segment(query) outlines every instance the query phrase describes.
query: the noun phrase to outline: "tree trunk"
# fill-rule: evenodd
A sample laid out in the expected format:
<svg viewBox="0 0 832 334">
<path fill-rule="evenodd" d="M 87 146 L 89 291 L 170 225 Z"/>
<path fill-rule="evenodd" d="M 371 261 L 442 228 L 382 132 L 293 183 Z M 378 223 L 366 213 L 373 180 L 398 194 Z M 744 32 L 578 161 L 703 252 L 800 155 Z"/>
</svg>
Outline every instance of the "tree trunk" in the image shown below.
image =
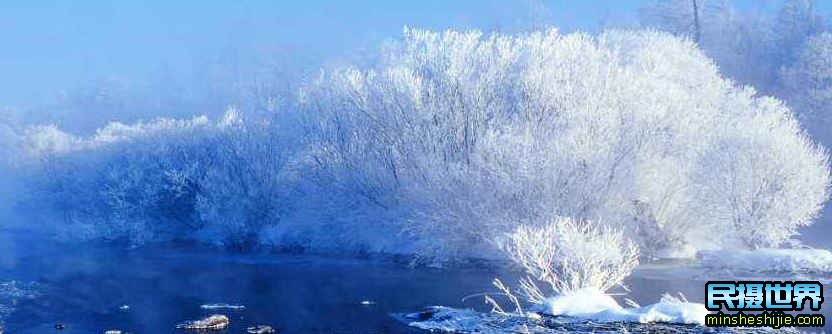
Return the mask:
<svg viewBox="0 0 832 334">
<path fill-rule="evenodd" d="M 692 0 L 693 9 L 694 27 L 694 40 L 698 45 L 700 42 L 701 35 L 700 28 L 700 24 L 699 17 L 697 0 Z"/>
</svg>

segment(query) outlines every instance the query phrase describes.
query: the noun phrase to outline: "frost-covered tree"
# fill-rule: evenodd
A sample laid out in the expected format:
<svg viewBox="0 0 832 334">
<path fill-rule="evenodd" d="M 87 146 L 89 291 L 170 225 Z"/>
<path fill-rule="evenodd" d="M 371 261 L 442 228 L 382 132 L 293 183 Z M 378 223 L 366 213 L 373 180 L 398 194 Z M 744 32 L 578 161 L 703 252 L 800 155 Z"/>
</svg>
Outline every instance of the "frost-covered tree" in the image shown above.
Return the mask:
<svg viewBox="0 0 832 334">
<path fill-rule="evenodd" d="M 785 0 L 774 15 L 768 15 L 763 11 L 756 8 L 744 11 L 734 8 L 729 2 L 721 0 L 702 1 L 700 20 L 701 24 L 701 38 L 697 39 L 699 46 L 711 57 L 715 60 L 723 74 L 743 84 L 753 85 L 757 90 L 789 99 L 790 96 L 780 91 L 781 83 L 778 72 L 781 68 L 794 62 L 800 49 L 807 39 L 828 29 L 826 22 L 817 10 L 813 0 Z M 692 24 L 695 18 L 689 1 L 679 0 L 660 0 L 648 2 L 640 11 L 642 25 L 672 33 L 678 36 L 694 39 Z"/>
<path fill-rule="evenodd" d="M 753 86 L 758 92 L 780 98 L 788 105 L 814 140 L 827 147 L 832 146 L 832 134 L 828 108 L 830 101 L 829 85 L 825 81 L 830 64 L 824 59 L 828 54 L 830 26 L 827 13 L 822 13 L 819 2 L 812 0 L 783 0 L 775 2 L 779 8 L 770 11 L 762 2 L 752 4 L 743 9 L 727 4 L 716 16 L 705 15 L 704 35 L 699 45 L 708 56 L 712 57 L 723 75 L 741 84 Z M 677 1 L 659 1 L 647 6 L 645 10 L 660 13 L 685 13 L 681 10 L 659 6 L 654 4 L 673 3 Z M 643 16 L 644 25 L 685 36 L 676 29 L 658 24 L 655 17 Z M 777 244 L 772 240 L 783 240 L 783 235 L 772 239 L 762 238 L 758 235 L 744 242 L 765 245 Z M 828 201 L 823 209 L 824 215 L 817 220 L 827 225 L 832 207 Z M 738 205 L 733 217 L 739 221 L 746 221 L 739 212 L 748 212 L 748 206 Z M 792 232 L 801 224 L 788 224 L 786 235 Z M 817 198 L 819 192 L 815 188 L 808 192 L 812 198 Z"/>
<path fill-rule="evenodd" d="M 749 247 L 776 245 L 810 222 L 825 199 L 829 181 L 825 155 L 805 136 L 785 106 L 721 78 L 716 66 L 692 41 L 656 31 L 609 31 L 597 35 L 560 33 L 555 30 L 510 35 L 452 31 L 438 32 L 406 29 L 402 38 L 385 45 L 370 65 L 329 67 L 300 90 L 296 110 L 274 111 L 273 89 L 266 89 L 248 113 L 233 110 L 215 122 L 203 117 L 186 120 L 162 119 L 131 124 L 113 123 L 88 136 L 72 135 L 52 126 L 30 128 L 21 141 L 33 165 L 28 203 L 93 236 L 135 244 L 146 241 L 193 238 L 234 247 L 248 247 L 260 242 L 279 247 L 334 251 L 405 253 L 429 260 L 500 256 L 496 240 L 522 226 L 540 228 L 561 217 L 594 222 L 600 228 L 613 229 L 636 241 L 648 256 L 663 250 L 711 242 L 719 246 L 733 245 L 745 229 L 754 228 L 754 235 L 741 240 Z M 725 232 L 725 239 L 699 233 L 705 226 Z"/>
<path fill-rule="evenodd" d="M 696 195 L 694 215 L 708 228 L 703 231 L 721 230 L 725 236 L 724 245 L 740 245 L 752 248 L 765 247 L 776 247 L 795 235 L 799 227 L 811 224 L 829 195 L 829 177 L 828 156 L 825 150 L 816 146 L 800 128 L 793 116 L 779 101 L 769 98 L 764 98 L 745 106 L 736 106 L 749 111 L 745 115 L 726 122 L 714 130 L 721 135 L 706 154 L 700 158 L 693 184 Z"/>
<path fill-rule="evenodd" d="M 732 133 L 712 131 L 726 122 L 748 121 L 759 99 L 720 77 L 712 63 L 691 42 L 654 32 L 611 31 L 597 37 L 581 34 L 562 35 L 553 30 L 516 36 L 452 31 L 438 33 L 406 29 L 403 41 L 387 46 L 377 66 L 367 69 L 348 67 L 328 71 L 305 90 L 301 107 L 317 121 L 319 139 L 316 160 L 327 166 L 335 183 L 365 198 L 371 204 L 400 211 L 406 231 L 415 238 L 417 251 L 440 257 L 478 249 L 496 235 L 513 229 L 516 224 L 538 224 L 560 215 L 593 220 L 630 230 L 636 214 L 652 217 L 662 239 L 696 243 L 697 217 L 691 215 L 707 194 L 692 191 L 696 174 L 702 169 L 718 168 L 699 163 Z M 782 134 L 799 143 L 792 157 L 781 156 L 776 159 L 801 161 L 810 172 L 788 169 L 824 188 L 827 183 L 825 165 L 813 158 L 809 140 L 795 132 Z M 825 197 L 811 197 L 809 206 L 776 208 L 784 215 L 811 217 Z M 745 124 L 759 137 L 771 123 L 757 121 Z M 782 233 L 773 226 L 761 226 L 761 233 Z M 757 173 L 753 168 L 736 172 L 742 175 Z M 785 115 L 790 112 L 781 105 L 777 112 Z M 766 194 L 781 201 L 780 192 Z"/>
<path fill-rule="evenodd" d="M 832 134 L 829 130 L 832 125 L 832 33 L 826 32 L 809 39 L 800 52 L 794 64 L 782 70 L 781 75 L 785 94 L 790 97 L 789 102 L 796 109 L 800 111 L 799 118 L 816 137 L 829 143 L 832 138 Z"/>
<path fill-rule="evenodd" d="M 777 57 L 786 63 L 794 59 L 807 39 L 826 30 L 826 23 L 821 15 L 817 12 L 813 0 L 786 0 L 783 4 L 774 20 L 773 28 L 773 35 Z"/>
<path fill-rule="evenodd" d="M 652 0 L 642 7 L 639 13 L 643 22 L 651 27 L 689 38 L 698 43 L 702 41 L 703 30 L 708 24 L 703 25 L 703 21 L 710 24 L 709 14 L 710 15 L 722 8 L 723 1 L 693 0 Z"/>
</svg>

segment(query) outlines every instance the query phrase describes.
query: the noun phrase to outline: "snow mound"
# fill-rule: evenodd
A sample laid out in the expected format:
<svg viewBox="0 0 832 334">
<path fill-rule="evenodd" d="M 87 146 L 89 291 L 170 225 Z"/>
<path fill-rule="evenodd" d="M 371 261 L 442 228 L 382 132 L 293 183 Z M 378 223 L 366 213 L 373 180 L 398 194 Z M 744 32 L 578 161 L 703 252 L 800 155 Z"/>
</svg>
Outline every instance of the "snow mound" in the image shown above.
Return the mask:
<svg viewBox="0 0 832 334">
<path fill-rule="evenodd" d="M 543 313 L 556 316 L 562 315 L 576 317 L 585 317 L 607 311 L 611 311 L 620 312 L 624 309 L 610 296 L 595 289 L 585 288 L 570 293 L 547 298 L 536 310 Z"/>
<path fill-rule="evenodd" d="M 625 308 L 621 306 L 610 296 L 596 289 L 585 288 L 572 292 L 548 298 L 537 308 L 539 312 L 554 316 L 566 316 L 604 322 L 619 322 L 652 323 L 656 322 L 703 325 L 707 311 L 704 304 L 688 302 L 673 298 L 664 298 L 658 303 L 641 307 Z"/>
<path fill-rule="evenodd" d="M 703 267 L 714 269 L 763 273 L 832 273 L 832 252 L 822 249 L 759 249 L 753 250 L 709 251 L 700 251 L 698 257 Z"/>
<path fill-rule="evenodd" d="M 621 319 L 625 321 L 644 323 L 664 322 L 665 323 L 678 323 L 704 325 L 705 316 L 709 313 L 703 304 L 687 302 L 667 301 L 661 301 L 657 303 L 643 307 L 625 309 L 624 315 Z"/>
</svg>

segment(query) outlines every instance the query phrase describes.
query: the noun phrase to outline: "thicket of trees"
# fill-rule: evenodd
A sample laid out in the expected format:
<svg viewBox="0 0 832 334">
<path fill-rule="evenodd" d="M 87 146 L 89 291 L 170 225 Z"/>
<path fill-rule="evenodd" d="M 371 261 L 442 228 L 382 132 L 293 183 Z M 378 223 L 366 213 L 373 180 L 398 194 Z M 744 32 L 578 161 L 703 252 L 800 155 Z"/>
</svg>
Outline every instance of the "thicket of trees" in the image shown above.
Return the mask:
<svg viewBox="0 0 832 334">
<path fill-rule="evenodd" d="M 786 105 L 722 78 L 713 62 L 690 41 L 654 31 L 609 31 L 599 35 L 561 34 L 554 30 L 514 35 L 448 31 L 434 32 L 407 29 L 401 39 L 383 47 L 373 66 L 328 68 L 292 95 L 263 95 L 258 104 L 235 110 L 214 121 L 201 117 L 188 120 L 161 119 L 127 125 L 115 122 L 88 136 L 74 136 L 52 126 L 23 128 L 10 125 L 18 165 L 29 185 L 22 204 L 64 222 L 62 234 L 117 240 L 134 245 L 149 241 L 188 238 L 245 248 L 260 244 L 308 250 L 405 253 L 432 260 L 497 255 L 502 238 L 522 225 L 537 230 L 563 217 L 613 230 L 637 242 L 646 258 L 663 249 L 685 247 L 775 247 L 794 235 L 798 227 L 810 224 L 828 195 L 829 173 L 827 154 L 810 140 Z"/>
<path fill-rule="evenodd" d="M 832 143 L 832 32 L 824 32 L 808 39 L 797 55 L 797 60 L 781 70 L 783 96 L 788 97 L 789 104 L 798 112 L 801 119 L 811 133 L 828 146 Z"/>
<path fill-rule="evenodd" d="M 708 56 L 712 57 L 724 75 L 742 84 L 754 86 L 758 91 L 781 98 L 793 109 L 809 132 L 828 146 L 832 143 L 832 133 L 829 129 L 832 112 L 829 108 L 829 91 L 832 87 L 832 81 L 826 79 L 832 59 L 832 40 L 829 36 L 831 28 L 829 21 L 819 11 L 814 0 L 784 0 L 773 14 L 754 7 L 746 11 L 735 9 L 728 0 L 654 0 L 647 3 L 640 13 L 643 25 L 695 40 Z"/>
</svg>

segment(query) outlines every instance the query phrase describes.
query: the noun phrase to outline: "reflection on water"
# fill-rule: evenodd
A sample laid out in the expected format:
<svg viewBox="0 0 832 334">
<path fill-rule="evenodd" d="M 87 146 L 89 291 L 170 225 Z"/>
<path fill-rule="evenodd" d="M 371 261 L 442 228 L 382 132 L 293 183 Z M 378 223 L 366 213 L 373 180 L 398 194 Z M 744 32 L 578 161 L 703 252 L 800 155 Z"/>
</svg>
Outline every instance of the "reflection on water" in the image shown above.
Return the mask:
<svg viewBox="0 0 832 334">
<path fill-rule="evenodd" d="M 161 248 L 131 250 L 102 246 L 74 247 L 31 237 L 11 237 L 0 235 L 0 283 L 0 309 L 5 333 L 51 333 L 58 322 L 67 326 L 61 333 L 88 333 L 114 329 L 138 333 L 176 333 L 175 324 L 219 313 L 229 316 L 231 324 L 227 333 L 244 333 L 247 326 L 270 325 L 284 333 L 416 333 L 421 332 L 390 316 L 396 313 L 412 312 L 430 305 L 441 305 L 485 311 L 489 309 L 480 298 L 461 299 L 465 296 L 492 291 L 491 280 L 497 276 L 511 283 L 515 278 L 510 273 L 490 268 L 475 268 L 447 270 L 426 268 L 413 269 L 385 261 L 268 254 L 254 255 L 235 255 L 213 250 Z M 704 281 L 677 278 L 660 278 L 637 275 L 627 283 L 632 290 L 629 296 L 644 304 L 656 302 L 663 292 L 682 292 L 692 301 L 702 301 L 704 297 Z"/>
</svg>

